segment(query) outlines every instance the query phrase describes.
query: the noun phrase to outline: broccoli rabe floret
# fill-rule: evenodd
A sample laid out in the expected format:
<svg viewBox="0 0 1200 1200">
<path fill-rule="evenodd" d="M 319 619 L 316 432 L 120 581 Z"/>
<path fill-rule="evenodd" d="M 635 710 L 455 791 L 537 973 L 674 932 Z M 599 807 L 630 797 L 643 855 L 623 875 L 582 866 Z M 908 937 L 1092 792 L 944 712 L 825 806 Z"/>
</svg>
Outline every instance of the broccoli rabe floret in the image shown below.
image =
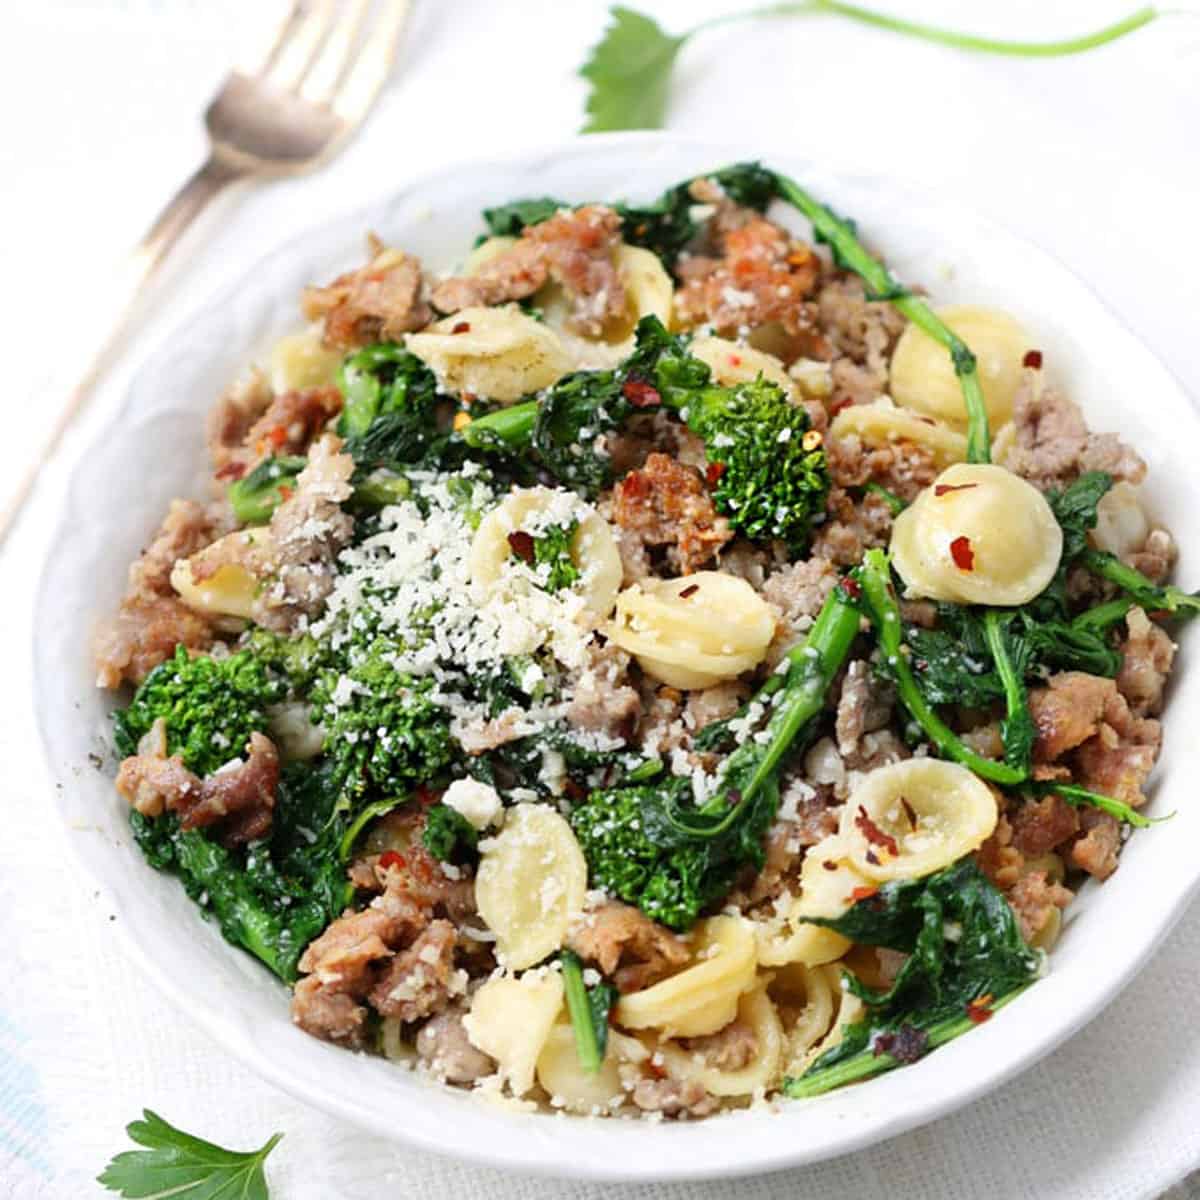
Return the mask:
<svg viewBox="0 0 1200 1200">
<path fill-rule="evenodd" d="M 428 782 L 452 761 L 454 748 L 447 711 L 432 700 L 434 680 L 406 675 L 394 666 L 395 644 L 379 638 L 357 663 L 344 672 L 333 667 L 322 672 L 313 691 L 313 719 L 326 729 L 324 751 L 342 788 L 352 794 L 374 793 L 399 796 L 415 785 Z"/>
<path fill-rule="evenodd" d="M 533 567 L 540 577 L 545 567 L 543 588 L 551 594 L 572 586 L 580 579 L 580 571 L 572 557 L 572 544 L 578 528 L 578 521 L 572 521 L 568 523 L 550 526 L 533 538 Z"/>
<path fill-rule="evenodd" d="M 160 717 L 166 722 L 168 754 L 180 755 L 188 769 L 202 776 L 211 773 L 229 760 L 242 754 L 252 733 L 266 729 L 266 707 L 282 698 L 286 689 L 250 651 L 242 651 L 220 658 L 204 655 L 190 656 L 186 648 L 178 647 L 174 656 L 155 668 L 138 689 L 129 707 L 115 714 L 115 744 L 122 755 L 134 754 L 139 741 Z"/>
<path fill-rule="evenodd" d="M 345 359 L 337 381 L 345 399 L 337 431 L 347 439 L 346 449 L 361 467 L 418 462 L 439 438 L 437 412 L 441 399 L 433 372 L 419 359 L 399 345 L 385 342 L 366 347 Z"/>
<path fill-rule="evenodd" d="M 811 430 L 808 415 L 802 407 L 792 404 L 779 385 L 760 379 L 731 388 L 705 387 L 687 398 L 684 414 L 688 426 L 704 440 L 715 504 L 737 530 L 752 540 L 780 539 L 799 552 L 807 546 L 814 520 L 824 512 L 830 480 L 821 434 Z"/>
<path fill-rule="evenodd" d="M 714 875 L 709 869 L 709 847 L 703 843 L 671 847 L 660 845 L 648 837 L 642 820 L 647 809 L 660 801 L 663 789 L 686 790 L 682 781 L 673 780 L 661 785 L 597 791 L 572 812 L 571 822 L 588 864 L 591 883 L 640 908 L 650 918 L 675 929 L 688 929 L 702 908 L 727 888 L 732 876 L 727 870 Z"/>
</svg>

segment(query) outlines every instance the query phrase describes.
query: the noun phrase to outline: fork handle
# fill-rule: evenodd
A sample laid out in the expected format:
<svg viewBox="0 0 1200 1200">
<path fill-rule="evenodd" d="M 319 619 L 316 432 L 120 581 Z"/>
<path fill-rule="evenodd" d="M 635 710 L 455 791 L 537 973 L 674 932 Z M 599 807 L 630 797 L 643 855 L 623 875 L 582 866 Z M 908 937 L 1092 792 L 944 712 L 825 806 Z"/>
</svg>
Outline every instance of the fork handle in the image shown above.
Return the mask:
<svg viewBox="0 0 1200 1200">
<path fill-rule="evenodd" d="M 116 314 L 102 341 L 89 358 L 83 374 L 66 392 L 55 424 L 0 509 L 0 548 L 4 544 L 37 481 L 41 470 L 92 396 L 98 380 L 113 359 L 132 323 L 132 317 L 146 288 L 170 252 L 197 217 L 220 192 L 243 176 L 244 172 L 211 156 L 180 188 L 160 213 L 149 230 L 118 270 L 109 290 L 108 307 Z"/>
</svg>

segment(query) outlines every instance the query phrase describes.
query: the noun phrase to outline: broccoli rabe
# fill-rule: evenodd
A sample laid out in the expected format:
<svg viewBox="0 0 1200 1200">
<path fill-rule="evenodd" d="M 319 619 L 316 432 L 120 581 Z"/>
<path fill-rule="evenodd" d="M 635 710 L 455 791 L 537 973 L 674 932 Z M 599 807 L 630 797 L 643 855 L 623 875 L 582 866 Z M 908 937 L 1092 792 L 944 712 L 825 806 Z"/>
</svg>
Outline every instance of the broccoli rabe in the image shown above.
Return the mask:
<svg viewBox="0 0 1200 1200">
<path fill-rule="evenodd" d="M 181 756 L 186 767 L 203 777 L 244 752 L 252 732 L 266 730 L 266 708 L 283 697 L 286 689 L 251 652 L 240 651 L 222 658 L 201 655 L 191 656 L 182 645 L 172 657 L 155 668 L 139 687 L 129 707 L 114 714 L 116 748 L 123 757 L 136 753 L 138 742 L 160 717 L 166 724 L 168 754 Z"/>
<path fill-rule="evenodd" d="M 229 486 L 227 496 L 237 521 L 243 525 L 258 525 L 268 522 L 275 509 L 294 490 L 296 479 L 308 461 L 302 456 L 266 457 L 246 475 Z"/>
<path fill-rule="evenodd" d="M 676 929 L 686 929 L 704 909 L 727 892 L 738 872 L 747 865 L 762 868 L 764 838 L 778 807 L 778 772 L 786 756 L 804 745 L 822 711 L 829 686 L 848 655 L 859 628 L 859 615 L 840 585 L 832 591 L 807 637 L 789 654 L 784 672 L 773 675 L 756 696 L 766 724 L 759 735 L 749 738 L 728 756 L 719 772 L 715 797 L 700 807 L 690 806 L 691 784 L 674 776 L 664 782 L 597 791 L 573 811 L 571 820 L 587 860 L 592 882 L 640 908 L 649 916 Z"/>
<path fill-rule="evenodd" d="M 669 333 L 655 317 L 647 316 L 638 323 L 634 353 L 615 371 L 574 373 L 549 389 L 543 396 L 484 417 L 466 427 L 463 437 L 470 445 L 513 455 L 530 450 L 549 473 L 566 485 L 593 493 L 611 479 L 610 461 L 598 448 L 601 436 L 620 428 L 636 409 L 672 408 L 704 442 L 715 503 L 735 529 L 753 539 L 779 538 L 797 552 L 806 546 L 813 522 L 823 514 L 830 481 L 821 435 L 810 429 L 807 411 L 791 403 L 779 386 L 761 379 L 731 388 L 712 384 L 708 366 L 688 354 L 685 340 Z"/>
<path fill-rule="evenodd" d="M 432 856 L 440 861 L 449 861 L 464 852 L 472 852 L 477 848 L 478 832 L 460 812 L 442 802 L 430 807 L 426 814 L 422 835 L 423 844 Z"/>
<path fill-rule="evenodd" d="M 572 557 L 572 544 L 578 528 L 578 521 L 572 521 L 565 524 L 549 526 L 532 539 L 533 567 L 540 577 L 545 567 L 543 588 L 552 594 L 570 587 L 580 579 L 580 571 Z"/>
<path fill-rule="evenodd" d="M 397 670 L 392 660 L 398 647 L 385 639 L 377 639 L 359 661 L 344 671 L 335 667 L 322 671 L 313 690 L 313 717 L 326 731 L 324 753 L 340 786 L 351 795 L 379 794 L 397 796 L 435 776 L 452 761 L 454 750 L 447 711 L 433 700 L 434 682 L 430 677 L 413 678 Z"/>
</svg>

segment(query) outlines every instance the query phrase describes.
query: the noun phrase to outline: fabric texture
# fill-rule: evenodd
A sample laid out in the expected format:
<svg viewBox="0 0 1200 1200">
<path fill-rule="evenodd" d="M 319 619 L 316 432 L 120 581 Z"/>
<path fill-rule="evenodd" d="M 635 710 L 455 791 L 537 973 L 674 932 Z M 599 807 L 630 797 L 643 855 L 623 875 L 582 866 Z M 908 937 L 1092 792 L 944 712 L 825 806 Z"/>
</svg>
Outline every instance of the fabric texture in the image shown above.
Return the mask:
<svg viewBox="0 0 1200 1200">
<path fill-rule="evenodd" d="M 9 671 L 0 724 L 5 822 L 0 861 L 0 1199 L 71 1200 L 103 1194 L 92 1180 L 111 1155 L 128 1147 L 122 1127 L 146 1106 L 197 1135 L 240 1148 L 285 1132 L 268 1172 L 277 1200 L 364 1200 L 381 1196 L 589 1200 L 715 1200 L 735 1193 L 746 1200 L 1052 1197 L 1063 1200 L 1139 1200 L 1160 1195 L 1200 1163 L 1200 1048 L 1189 1027 L 1200 989 L 1200 909 L 1193 907 L 1126 993 L 1054 1055 L 967 1110 L 867 1151 L 800 1171 L 719 1183 L 619 1187 L 519 1178 L 409 1151 L 336 1122 L 258 1080 L 172 1010 L 124 960 L 109 935 L 114 920 L 69 858 L 50 806 L 27 698 L 38 649 L 29 645 L 32 585 L 72 457 L 118 400 L 132 364 L 215 288 L 276 242 L 444 162 L 565 138 L 578 126 L 582 89 L 572 73 L 604 22 L 604 4 L 530 0 L 418 2 L 403 60 L 372 124 L 331 167 L 312 177 L 249 190 L 214 214 L 157 292 L 151 315 L 64 454 L 48 473 L 33 509 L 4 555 L 0 652 Z M 688 48 L 678 69 L 670 127 L 694 136 L 771 140 L 915 179 L 1003 221 L 1064 257 L 1200 396 L 1200 349 L 1194 337 L 1200 279 L 1178 266 L 1200 260 L 1193 206 L 1200 182 L 1196 157 L 1178 153 L 1200 127 L 1200 34 L 1182 19 L 1090 56 L 1042 64 L 971 57 L 824 20 L 734 26 Z M 0 146 L 3 257 L 23 305 L 8 321 L 7 400 L 31 437 L 53 417 L 43 375 L 71 352 L 60 274 L 38 269 L 69 254 L 80 279 L 66 306 L 73 320 L 104 321 L 86 307 L 85 289 L 145 226 L 203 149 L 196 116 L 237 50 L 271 25 L 284 5 L 219 0 L 48 0 L 8 8 L 0 51 L 0 105 L 25 114 Z M 1090 28 L 1127 10 L 1126 3 L 1019 1 L 970 9 L 942 0 L 894 5 L 916 19 L 966 22 L 999 34 L 1047 37 Z M 680 28 L 732 4 L 643 0 L 667 27 Z"/>
</svg>

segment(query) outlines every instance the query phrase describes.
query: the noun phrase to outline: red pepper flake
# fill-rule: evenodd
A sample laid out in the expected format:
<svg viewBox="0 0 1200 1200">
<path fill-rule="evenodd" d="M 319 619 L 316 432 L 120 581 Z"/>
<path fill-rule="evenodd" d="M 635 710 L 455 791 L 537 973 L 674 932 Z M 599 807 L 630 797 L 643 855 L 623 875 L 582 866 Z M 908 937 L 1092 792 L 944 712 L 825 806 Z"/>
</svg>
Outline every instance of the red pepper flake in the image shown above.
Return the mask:
<svg viewBox="0 0 1200 1200">
<path fill-rule="evenodd" d="M 934 486 L 934 493 L 936 497 L 940 497 L 950 493 L 972 489 L 978 486 L 976 483 L 966 483 L 959 485 L 953 485 L 939 484 Z"/>
<path fill-rule="evenodd" d="M 695 584 L 691 584 L 681 590 L 679 594 L 679 599 L 686 599 L 695 594 L 699 589 L 699 585 Z"/>
<path fill-rule="evenodd" d="M 879 888 L 875 886 L 858 886 L 853 889 L 849 896 L 849 900 L 853 903 L 870 899 L 878 893 Z"/>
<path fill-rule="evenodd" d="M 928 1048 L 928 1033 L 910 1024 L 904 1024 L 894 1033 L 884 1033 L 876 1037 L 873 1042 L 873 1052 L 876 1057 L 886 1053 L 898 1062 L 908 1064 L 916 1061 L 926 1053 Z"/>
<path fill-rule="evenodd" d="M 861 586 L 857 579 L 850 576 L 845 576 L 839 581 L 838 586 L 849 599 L 858 599 L 861 595 Z"/>
<path fill-rule="evenodd" d="M 525 531 L 519 530 L 508 534 L 507 541 L 513 553 L 527 564 L 532 565 L 535 561 L 535 548 L 533 536 Z"/>
<path fill-rule="evenodd" d="M 900 803 L 910 824 L 910 828 L 916 829 L 918 822 L 915 811 L 910 803 L 904 796 L 900 796 Z"/>
<path fill-rule="evenodd" d="M 294 493 L 294 489 L 287 485 L 280 485 L 279 492 L 281 502 L 289 500 Z"/>
<path fill-rule="evenodd" d="M 1043 353 L 1039 350 L 1034 349 L 1026 352 L 1023 358 L 1023 366 L 1028 368 L 1039 369 L 1043 366 Z"/>
<path fill-rule="evenodd" d="M 620 482 L 619 486 L 624 497 L 632 500 L 643 498 L 649 495 L 651 491 L 651 486 L 646 476 L 643 472 L 635 470 L 628 473 Z"/>
<path fill-rule="evenodd" d="M 740 355 L 734 354 L 730 354 L 729 361 L 730 365 L 736 367 L 741 365 L 742 359 Z"/>
<path fill-rule="evenodd" d="M 718 462 L 710 462 L 706 469 L 706 481 L 709 488 L 715 488 L 725 472 L 726 468 L 725 464 Z"/>
<path fill-rule="evenodd" d="M 861 830 L 868 843 L 885 849 L 893 855 L 899 855 L 899 849 L 895 839 L 880 829 L 871 818 L 864 806 L 860 804 L 854 820 L 855 825 Z"/>
<path fill-rule="evenodd" d="M 838 865 L 835 861 L 826 859 L 822 861 L 823 868 L 829 871 L 838 871 Z"/>
<path fill-rule="evenodd" d="M 394 868 L 403 868 L 407 866 L 405 856 L 394 850 L 390 850 L 385 852 L 381 855 L 378 863 L 379 867 L 385 871 Z"/>
<path fill-rule="evenodd" d="M 622 386 L 622 395 L 636 408 L 649 408 L 661 404 L 661 396 L 658 390 L 652 384 L 645 380 L 631 375 Z"/>
<path fill-rule="evenodd" d="M 223 480 L 239 480 L 246 474 L 247 466 L 244 462 L 236 461 L 231 461 L 218 468 L 215 474 L 215 478 Z"/>
<path fill-rule="evenodd" d="M 452 327 L 451 331 L 452 335 L 456 335 L 468 332 L 470 331 L 471 327 L 470 323 L 466 321 L 459 321 Z"/>
<path fill-rule="evenodd" d="M 971 1001 L 966 1007 L 966 1015 L 972 1023 L 978 1025 L 990 1020 L 994 1013 L 988 1006 L 993 998 L 992 994 L 988 993 Z"/>
<path fill-rule="evenodd" d="M 415 790 L 414 795 L 414 800 L 422 809 L 430 807 L 440 799 L 441 792 L 420 784 Z"/>
<path fill-rule="evenodd" d="M 272 428 L 267 435 L 270 442 L 277 448 L 282 447 L 288 440 L 287 430 L 285 426 L 281 425 Z"/>
<path fill-rule="evenodd" d="M 963 534 L 951 541 L 950 546 L 951 555 L 955 565 L 961 570 L 969 572 L 974 569 L 974 552 L 969 538 Z"/>
</svg>

